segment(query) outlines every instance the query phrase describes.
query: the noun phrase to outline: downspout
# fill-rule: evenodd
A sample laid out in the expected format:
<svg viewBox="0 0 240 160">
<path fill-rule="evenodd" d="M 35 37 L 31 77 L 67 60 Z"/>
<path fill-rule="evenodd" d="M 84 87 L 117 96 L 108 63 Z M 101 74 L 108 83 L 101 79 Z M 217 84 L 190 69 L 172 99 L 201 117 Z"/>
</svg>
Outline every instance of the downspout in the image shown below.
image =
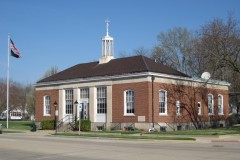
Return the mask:
<svg viewBox="0 0 240 160">
<path fill-rule="evenodd" d="M 152 81 L 152 129 L 154 129 L 154 81 L 155 77 L 152 75 L 151 79 Z"/>
</svg>

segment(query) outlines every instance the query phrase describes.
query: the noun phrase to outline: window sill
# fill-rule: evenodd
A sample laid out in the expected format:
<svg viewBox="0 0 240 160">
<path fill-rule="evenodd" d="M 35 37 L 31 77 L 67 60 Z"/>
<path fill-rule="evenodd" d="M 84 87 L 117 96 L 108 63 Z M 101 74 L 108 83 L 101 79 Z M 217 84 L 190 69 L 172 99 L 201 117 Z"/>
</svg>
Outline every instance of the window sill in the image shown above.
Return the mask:
<svg viewBox="0 0 240 160">
<path fill-rule="evenodd" d="M 159 113 L 159 116 L 168 116 L 168 114 L 166 113 Z"/>
<path fill-rule="evenodd" d="M 52 115 L 48 114 L 44 114 L 43 116 L 44 116 L 48 117 Z"/>
<path fill-rule="evenodd" d="M 124 116 L 135 116 L 135 114 L 124 114 Z"/>
<path fill-rule="evenodd" d="M 225 114 L 221 113 L 219 113 L 217 114 L 223 116 Z"/>
</svg>

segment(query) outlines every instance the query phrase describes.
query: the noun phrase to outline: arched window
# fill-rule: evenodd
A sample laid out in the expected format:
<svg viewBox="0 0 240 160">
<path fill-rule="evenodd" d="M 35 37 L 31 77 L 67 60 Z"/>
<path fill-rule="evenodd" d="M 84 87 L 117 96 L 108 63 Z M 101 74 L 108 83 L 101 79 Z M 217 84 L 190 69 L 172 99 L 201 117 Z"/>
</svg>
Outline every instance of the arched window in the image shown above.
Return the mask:
<svg viewBox="0 0 240 160">
<path fill-rule="evenodd" d="M 223 96 L 222 95 L 218 95 L 218 113 L 219 115 L 223 115 Z"/>
<path fill-rule="evenodd" d="M 213 95 L 212 94 L 208 94 L 208 111 L 209 115 L 213 115 L 214 113 L 214 102 Z"/>
<path fill-rule="evenodd" d="M 44 115 L 47 116 L 48 116 L 52 113 L 50 113 L 51 110 L 50 103 L 51 105 L 50 100 L 50 96 L 49 95 L 45 95 L 44 98 Z"/>
<path fill-rule="evenodd" d="M 159 93 L 159 115 L 167 115 L 167 91 L 163 90 L 160 90 Z"/>
<path fill-rule="evenodd" d="M 126 90 L 124 93 L 124 115 L 134 115 L 135 111 L 134 102 L 135 95 L 134 91 L 130 90 Z"/>
</svg>

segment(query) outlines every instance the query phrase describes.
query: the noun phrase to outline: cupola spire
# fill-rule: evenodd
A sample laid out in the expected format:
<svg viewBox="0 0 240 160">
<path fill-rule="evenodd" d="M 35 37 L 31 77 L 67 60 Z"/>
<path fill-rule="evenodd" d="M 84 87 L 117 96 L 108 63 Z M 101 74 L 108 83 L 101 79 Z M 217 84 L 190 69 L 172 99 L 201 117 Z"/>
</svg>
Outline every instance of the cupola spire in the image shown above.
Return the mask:
<svg viewBox="0 0 240 160">
<path fill-rule="evenodd" d="M 106 37 L 105 35 L 102 39 L 102 56 L 99 61 L 100 64 L 109 62 L 112 59 L 114 59 L 114 48 L 113 37 L 109 36 L 109 22 L 110 22 L 108 19 L 104 22 L 106 22 Z"/>
<path fill-rule="evenodd" d="M 107 18 L 106 23 L 106 36 L 109 36 L 108 30 L 109 26 L 109 22 L 110 22 Z"/>
</svg>

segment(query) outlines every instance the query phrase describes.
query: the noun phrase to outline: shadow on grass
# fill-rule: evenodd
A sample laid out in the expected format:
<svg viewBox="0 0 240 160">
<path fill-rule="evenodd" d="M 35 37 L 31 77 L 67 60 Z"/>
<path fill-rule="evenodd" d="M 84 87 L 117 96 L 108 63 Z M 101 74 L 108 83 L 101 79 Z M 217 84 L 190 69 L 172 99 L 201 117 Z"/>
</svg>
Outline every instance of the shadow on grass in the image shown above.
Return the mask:
<svg viewBox="0 0 240 160">
<path fill-rule="evenodd" d="M 8 130 L 4 130 L 2 131 L 3 135 L 5 133 L 23 133 L 25 132 L 19 131 Z"/>
</svg>

